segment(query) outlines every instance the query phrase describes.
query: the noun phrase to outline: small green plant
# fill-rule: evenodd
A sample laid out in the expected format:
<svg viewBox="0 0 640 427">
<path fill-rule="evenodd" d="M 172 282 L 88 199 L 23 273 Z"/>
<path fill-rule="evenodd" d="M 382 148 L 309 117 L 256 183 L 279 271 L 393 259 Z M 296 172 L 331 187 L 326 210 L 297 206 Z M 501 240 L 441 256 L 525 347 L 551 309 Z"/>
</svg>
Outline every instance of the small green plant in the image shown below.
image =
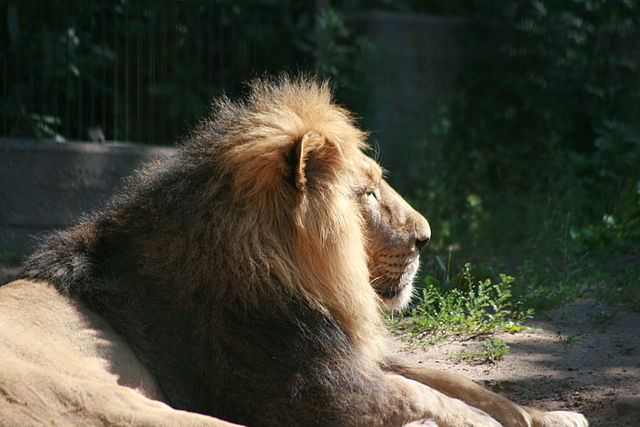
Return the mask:
<svg viewBox="0 0 640 427">
<path fill-rule="evenodd" d="M 502 340 L 497 338 L 495 339 L 489 339 L 483 343 L 483 350 L 479 352 L 471 352 L 461 351 L 458 356 L 460 360 L 470 360 L 468 359 L 478 360 L 483 363 L 489 363 L 496 364 L 506 354 L 510 351 L 510 347 Z"/>
<path fill-rule="evenodd" d="M 522 322 L 533 314 L 532 310 L 520 311 L 514 308 L 520 304 L 513 300 L 511 289 L 514 278 L 504 274 L 499 274 L 499 280 L 494 282 L 490 279 L 475 280 L 471 271 L 471 265 L 467 262 L 462 271 L 460 285 L 456 288 L 442 289 L 439 285 L 438 280 L 430 276 L 425 277 L 420 297 L 410 313 L 411 317 L 404 327 L 410 330 L 412 339 L 423 343 L 432 344 L 448 336 L 474 335 L 491 333 L 497 331 L 517 332 L 523 329 Z"/>
<path fill-rule="evenodd" d="M 487 340 L 484 344 L 484 351 L 486 352 L 488 361 L 494 363 L 497 361 L 502 359 L 502 357 L 510 351 L 510 347 L 501 339 L 493 339 Z"/>
<path fill-rule="evenodd" d="M 570 345 L 568 344 L 574 343 L 583 339 L 584 335 L 581 331 L 576 331 L 578 332 L 572 334 L 565 337 L 561 336 L 561 334 L 558 334 L 558 338 L 561 343 L 565 345 Z"/>
</svg>

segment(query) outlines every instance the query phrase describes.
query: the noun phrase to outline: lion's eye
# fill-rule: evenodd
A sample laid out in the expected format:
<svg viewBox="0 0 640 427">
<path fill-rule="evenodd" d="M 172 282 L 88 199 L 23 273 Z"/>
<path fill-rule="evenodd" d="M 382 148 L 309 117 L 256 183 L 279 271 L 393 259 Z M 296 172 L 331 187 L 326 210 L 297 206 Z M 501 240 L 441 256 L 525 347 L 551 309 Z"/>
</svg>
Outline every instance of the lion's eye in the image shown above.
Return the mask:
<svg viewBox="0 0 640 427">
<path fill-rule="evenodd" d="M 372 198 L 376 200 L 378 200 L 377 190 L 369 190 L 366 192 L 366 196 Z"/>
</svg>

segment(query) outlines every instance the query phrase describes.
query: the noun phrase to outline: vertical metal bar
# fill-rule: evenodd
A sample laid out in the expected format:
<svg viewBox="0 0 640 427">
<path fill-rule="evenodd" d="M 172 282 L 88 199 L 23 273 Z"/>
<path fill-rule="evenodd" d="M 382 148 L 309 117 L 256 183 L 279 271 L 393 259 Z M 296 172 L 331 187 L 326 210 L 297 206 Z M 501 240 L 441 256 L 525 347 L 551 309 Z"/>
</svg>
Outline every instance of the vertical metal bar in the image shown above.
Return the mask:
<svg viewBox="0 0 640 427">
<path fill-rule="evenodd" d="M 47 90 L 50 90 L 50 88 L 46 78 L 46 70 L 51 68 L 53 64 L 47 63 L 47 57 L 45 48 L 44 37 L 44 26 L 38 26 L 40 35 L 39 39 L 40 43 L 41 61 L 42 65 L 41 70 L 40 91 L 40 114 L 50 114 L 46 101 L 47 94 Z M 55 131 L 57 126 L 54 121 L 51 126 Z M 7 93 L 5 89 L 5 94 Z M 28 6 L 32 6 L 31 4 Z"/>
<path fill-rule="evenodd" d="M 114 54 L 115 56 L 113 72 L 114 78 L 114 93 L 113 98 L 114 102 L 113 109 L 113 135 L 114 140 L 119 140 L 118 123 L 118 92 L 119 88 L 118 69 L 119 62 L 121 55 L 118 48 L 118 21 L 117 10 L 114 6 L 113 15 L 114 19 L 113 26 L 114 36 L 113 34 L 114 44 Z"/>
<path fill-rule="evenodd" d="M 211 88 L 217 88 L 216 82 L 214 81 L 215 77 L 215 62 L 214 57 L 215 53 L 212 49 L 215 31 L 213 27 L 214 21 L 214 9 L 215 3 L 212 2 L 207 5 L 206 24 L 207 31 L 204 36 L 205 36 L 207 63 L 207 67 L 206 71 L 207 81 Z M 210 93 L 208 96 L 207 103 L 209 103 L 214 93 Z"/>
<path fill-rule="evenodd" d="M 160 65 L 161 78 L 160 79 L 161 83 L 166 83 L 166 57 L 167 39 L 169 31 L 166 27 L 167 20 L 166 15 L 167 11 L 166 8 L 163 8 L 161 14 L 161 26 L 162 30 L 161 34 Z M 167 120 L 163 119 L 164 120 L 160 120 L 160 124 L 162 131 L 160 135 L 161 138 L 166 138 L 167 124 Z M 162 102 L 162 108 L 166 110 L 166 96 L 161 96 Z"/>
<path fill-rule="evenodd" d="M 107 120 L 107 102 L 109 93 L 107 89 L 111 86 L 108 83 L 108 67 L 113 66 L 113 62 L 108 62 L 108 58 L 105 58 L 105 63 L 101 70 L 102 93 L 100 94 L 101 110 L 101 121 L 100 125 L 104 132 L 105 138 L 113 137 L 113 133 L 108 129 Z M 101 44 L 106 48 L 108 45 L 106 32 L 107 24 L 107 17 L 108 8 L 103 5 L 102 13 L 100 13 L 101 25 Z"/>
<path fill-rule="evenodd" d="M 75 64 L 78 70 L 78 74 L 75 75 L 77 88 L 77 120 L 76 129 L 74 133 L 73 139 L 77 139 L 81 140 L 85 136 L 82 131 L 83 125 L 83 113 L 82 82 L 82 71 L 80 68 L 80 64 Z M 77 37 L 81 37 L 79 30 L 77 18 L 77 14 L 75 13 L 71 15 L 73 15 L 75 19 L 72 23 Z"/>
<path fill-rule="evenodd" d="M 70 43 L 68 31 L 68 22 L 66 22 L 63 30 L 65 34 L 66 45 L 65 54 L 66 61 L 65 62 L 66 87 L 65 96 L 66 103 L 65 128 L 65 136 L 68 138 L 70 134 L 70 116 L 71 118 L 70 109 L 71 109 L 70 102 L 71 83 L 69 66 L 70 62 Z M 70 10 L 67 10 L 65 15 L 68 16 L 70 15 Z"/>
<path fill-rule="evenodd" d="M 154 57 L 155 46 L 153 33 L 153 29 L 155 25 L 155 10 L 150 10 L 148 29 L 149 49 L 148 65 L 149 69 L 148 82 L 148 89 L 150 89 L 155 83 L 155 55 Z M 150 142 L 155 143 L 155 135 L 153 131 L 152 116 L 152 105 L 154 105 L 151 92 L 147 90 L 147 134 Z"/>
<path fill-rule="evenodd" d="M 96 119 L 95 115 L 96 111 L 95 98 L 95 84 L 88 81 L 90 93 L 89 96 L 90 107 L 89 105 L 90 112 L 89 121 L 86 128 L 93 127 L 97 127 Z M 91 22 L 90 29 L 91 39 L 91 43 L 96 44 L 98 39 L 97 35 L 96 22 L 95 20 L 100 13 L 101 6 L 96 4 L 92 10 L 90 18 Z M 80 138 L 88 137 L 88 131 L 86 133 L 80 136 Z M 96 80 L 98 76 L 93 76 L 92 82 Z M 94 67 L 91 72 L 95 72 L 95 68 Z"/>
<path fill-rule="evenodd" d="M 124 90 L 123 94 L 124 98 L 124 140 L 128 142 L 130 135 L 129 136 L 130 127 L 130 104 L 129 100 L 130 88 L 130 62 L 129 39 L 129 32 L 130 26 L 128 25 L 129 21 L 129 4 L 123 5 L 124 15 L 125 30 L 124 37 L 124 60 L 125 64 L 124 77 Z"/>
<path fill-rule="evenodd" d="M 222 18 L 224 13 L 227 13 L 224 9 L 224 5 L 218 5 L 218 36 L 217 40 L 218 64 L 218 80 L 221 87 L 223 91 L 226 89 L 225 84 L 224 61 L 224 21 Z"/>
<path fill-rule="evenodd" d="M 59 80 L 56 75 L 52 80 L 52 85 L 50 93 L 51 101 L 55 107 L 55 116 L 58 120 L 62 120 L 61 113 L 61 108 L 60 104 L 58 82 Z M 52 43 L 53 49 L 52 64 L 52 68 L 58 71 L 57 69 L 60 65 L 58 63 L 59 53 L 57 39 Z M 53 26 L 52 25 L 54 35 L 59 30 L 58 14 L 54 13 Z M 57 128 L 60 134 L 62 131 L 62 123 L 58 121 Z"/>
<path fill-rule="evenodd" d="M 137 74 L 136 89 L 136 102 L 135 106 L 136 110 L 136 117 L 134 133 L 134 140 L 138 142 L 148 142 L 143 139 L 141 130 L 142 126 L 142 88 L 143 84 L 142 75 L 142 65 L 143 61 L 142 46 L 142 34 L 141 30 L 143 25 L 141 12 L 139 3 L 136 3 L 136 10 L 135 14 L 137 23 L 136 28 L 136 43 L 137 47 L 136 60 L 136 70 Z"/>
</svg>

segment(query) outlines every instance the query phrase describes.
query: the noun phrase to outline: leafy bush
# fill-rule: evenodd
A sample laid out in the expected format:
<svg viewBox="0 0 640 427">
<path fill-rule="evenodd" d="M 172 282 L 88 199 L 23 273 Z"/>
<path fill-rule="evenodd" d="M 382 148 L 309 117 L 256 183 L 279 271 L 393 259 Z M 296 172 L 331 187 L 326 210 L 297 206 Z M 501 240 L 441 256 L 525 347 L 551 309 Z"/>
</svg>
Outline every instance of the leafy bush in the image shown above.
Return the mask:
<svg viewBox="0 0 640 427">
<path fill-rule="evenodd" d="M 583 295 L 606 295 L 613 300 L 640 300 L 640 276 L 628 273 L 640 255 L 640 106 L 640 46 L 637 42 L 640 31 L 640 4 L 635 1 L 528 0 L 521 2 L 468 1 L 415 6 L 424 12 L 461 13 L 477 19 L 459 35 L 469 54 L 459 79 L 456 99 L 440 110 L 431 130 L 410 147 L 412 157 L 434 159 L 425 167 L 417 165 L 409 171 L 398 165 L 402 172 L 394 183 L 431 220 L 434 233 L 432 250 L 437 254 L 454 252 L 457 260 L 471 260 L 487 269 L 510 269 L 521 279 L 514 286 L 514 293 L 525 302 L 546 307 Z M 392 7 L 413 10 L 410 2 L 398 2 Z M 620 276 L 632 278 L 624 284 L 619 280 Z M 401 147 L 398 158 L 407 158 Z M 625 260 L 607 265 L 609 259 Z"/>
<path fill-rule="evenodd" d="M 4 61 L 5 83 L 10 89 L 0 101 L 0 133 L 11 136 L 64 139 L 87 139 L 87 128 L 98 126 L 103 130 L 107 139 L 122 139 L 144 143 L 174 143 L 205 110 L 212 97 L 226 93 L 233 96 L 242 90 L 242 83 L 257 75 L 295 67 L 304 70 L 314 65 L 303 45 L 313 33 L 313 17 L 310 10 L 285 0 L 258 2 L 144 0 L 133 2 L 123 0 L 67 1 L 28 0 L 21 2 L 3 2 L 0 13 L 7 18 L 0 27 L 0 57 Z"/>
<path fill-rule="evenodd" d="M 483 334 L 499 331 L 515 332 L 523 329 L 522 322 L 533 314 L 532 310 L 519 311 L 519 301 L 514 300 L 511 289 L 514 278 L 504 274 L 499 274 L 499 279 L 495 282 L 488 278 L 483 280 L 475 280 L 472 275 L 471 266 L 467 262 L 461 273 L 461 281 L 458 287 L 443 288 L 441 281 L 431 276 L 425 277 L 424 284 L 412 309 L 407 323 L 401 320 L 398 325 L 410 331 L 412 339 L 420 342 L 433 343 L 448 336 L 472 335 Z"/>
</svg>

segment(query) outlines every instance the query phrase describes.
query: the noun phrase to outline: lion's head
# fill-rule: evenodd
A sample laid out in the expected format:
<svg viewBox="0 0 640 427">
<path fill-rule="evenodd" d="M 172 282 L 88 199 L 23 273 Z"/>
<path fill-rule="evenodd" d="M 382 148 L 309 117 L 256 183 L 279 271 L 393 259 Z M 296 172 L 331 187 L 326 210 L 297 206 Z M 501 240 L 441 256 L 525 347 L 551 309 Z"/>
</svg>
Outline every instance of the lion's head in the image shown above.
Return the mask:
<svg viewBox="0 0 640 427">
<path fill-rule="evenodd" d="M 217 104 L 216 119 L 203 124 L 187 148 L 188 152 L 204 158 L 215 158 L 231 196 L 230 205 L 241 211 L 232 219 L 223 214 L 225 224 L 232 224 L 249 244 L 256 272 L 266 270 L 282 285 L 306 296 L 308 300 L 328 309 L 344 324 L 359 328 L 356 324 L 370 325 L 366 317 L 377 317 L 380 306 L 388 309 L 403 307 L 411 295 L 413 279 L 418 267 L 418 253 L 431 237 L 428 222 L 407 204 L 383 179 L 381 167 L 364 153 L 367 135 L 356 127 L 349 113 L 333 103 L 328 85 L 304 78 L 296 80 L 284 78 L 276 81 L 255 81 L 248 98 L 242 105 L 223 100 Z M 219 140 L 211 146 L 212 134 Z M 371 291 L 372 284 L 379 298 Z"/>
<path fill-rule="evenodd" d="M 425 218 L 417 212 L 385 181 L 380 177 L 379 166 L 372 161 L 371 170 L 377 171 L 371 175 L 376 179 L 370 180 L 361 202 L 369 238 L 367 242 L 367 251 L 369 255 L 370 280 L 373 287 L 382 300 L 386 309 L 401 309 L 406 305 L 412 294 L 414 277 L 419 267 L 419 252 L 430 240 L 430 227 Z"/>
<path fill-rule="evenodd" d="M 222 142 L 221 163 L 231 177 L 236 201 L 240 204 L 248 204 L 254 213 L 252 219 L 261 224 L 265 235 L 270 230 L 280 236 L 297 235 L 297 252 L 314 264 L 311 269 L 316 274 L 320 263 L 327 262 L 321 269 L 335 274 L 332 267 L 342 263 L 333 257 L 339 254 L 349 260 L 347 268 L 357 271 L 366 256 L 369 280 L 386 308 L 400 308 L 405 305 L 411 294 L 413 279 L 418 267 L 418 254 L 431 237 L 427 220 L 409 206 L 384 179 L 381 167 L 364 153 L 367 135 L 356 127 L 349 113 L 332 102 L 329 87 L 306 78 L 295 80 L 284 78 L 274 82 L 256 81 L 251 86 L 252 91 L 245 105 L 236 105 L 225 100 L 218 104 L 217 120 L 201 127 L 202 147 L 207 147 L 211 134 L 227 136 Z M 349 274 L 336 277 L 353 277 Z"/>
</svg>

